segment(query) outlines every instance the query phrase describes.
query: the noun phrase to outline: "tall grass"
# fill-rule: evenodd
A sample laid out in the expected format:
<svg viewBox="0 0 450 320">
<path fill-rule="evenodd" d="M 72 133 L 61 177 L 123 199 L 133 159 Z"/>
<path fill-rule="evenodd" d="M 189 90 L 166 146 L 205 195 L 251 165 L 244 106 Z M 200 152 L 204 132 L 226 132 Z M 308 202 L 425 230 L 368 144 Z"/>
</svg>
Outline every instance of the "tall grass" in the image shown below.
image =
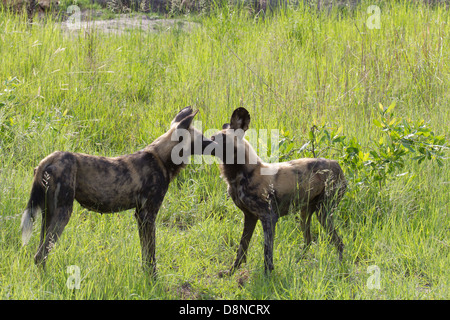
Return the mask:
<svg viewBox="0 0 450 320">
<path fill-rule="evenodd" d="M 243 216 L 228 197 L 216 165 L 192 164 L 172 183 L 157 219 L 157 245 L 158 279 L 150 281 L 140 268 L 140 244 L 132 211 L 109 215 L 99 215 L 75 205 L 71 220 L 50 256 L 46 272 L 34 266 L 32 258 L 37 248 L 40 220 L 36 224 L 29 246 L 22 247 L 19 231 L 20 215 L 28 199 L 34 166 L 50 152 L 60 150 L 112 156 L 133 152 L 147 145 L 166 130 L 177 111 L 188 104 L 200 109 L 203 130 L 221 128 L 236 107 L 245 106 L 252 115 L 251 128 L 290 130 L 299 148 L 305 141 L 307 132 L 314 122 L 324 121 L 333 126 L 343 126 L 345 135 L 366 143 L 380 135 L 372 123 L 378 104 L 396 102 L 398 112 L 405 118 L 424 118 L 436 131 L 448 136 L 450 91 L 449 14 L 443 7 L 432 8 L 418 4 L 381 2 L 381 29 L 367 29 L 367 3 L 362 4 L 353 11 L 315 11 L 308 7 L 289 8 L 273 14 L 251 16 L 244 10 L 223 7 L 210 15 L 195 19 L 201 25 L 189 32 L 175 28 L 154 33 L 132 30 L 120 35 L 98 32 L 94 30 L 62 31 L 56 20 L 27 26 L 24 19 L 5 13 L 0 13 L 0 176 L 0 297 L 4 299 L 306 299 L 421 299 L 449 297 L 449 161 L 441 168 L 410 163 L 408 171 L 416 174 L 398 177 L 376 192 L 362 188 L 358 199 L 344 199 L 335 217 L 346 247 L 342 264 L 316 220 L 312 224 L 316 238 L 309 252 L 302 258 L 303 237 L 295 215 L 280 219 L 275 236 L 275 270 L 270 277 L 264 277 L 262 229 L 258 226 L 250 246 L 248 261 L 232 278 L 219 278 L 218 273 L 231 265 L 239 242 Z M 80 289 L 71 290 L 66 287 L 68 265 L 78 265 L 81 275 Z M 371 275 L 366 269 L 374 264 L 380 269 L 380 289 L 372 289 L 366 284 Z"/>
</svg>

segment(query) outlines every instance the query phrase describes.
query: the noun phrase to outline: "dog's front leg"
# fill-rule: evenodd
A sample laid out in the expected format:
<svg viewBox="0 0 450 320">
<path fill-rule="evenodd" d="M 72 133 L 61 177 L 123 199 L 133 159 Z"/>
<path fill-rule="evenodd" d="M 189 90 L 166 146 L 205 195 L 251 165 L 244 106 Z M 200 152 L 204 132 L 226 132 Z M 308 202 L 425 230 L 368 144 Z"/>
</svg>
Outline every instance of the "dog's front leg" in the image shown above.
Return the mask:
<svg viewBox="0 0 450 320">
<path fill-rule="evenodd" d="M 273 261 L 273 249 L 274 243 L 275 227 L 278 219 L 278 215 L 270 207 L 260 218 L 263 227 L 264 237 L 264 253 L 265 271 L 268 275 L 274 268 Z"/>
<path fill-rule="evenodd" d="M 245 212 L 244 228 L 237 254 L 236 260 L 230 272 L 231 273 L 236 269 L 240 267 L 241 264 L 246 262 L 247 254 L 248 247 L 256 225 L 257 221 L 257 217 L 249 212 Z"/>
<path fill-rule="evenodd" d="M 244 227 L 240 243 L 235 262 L 229 271 L 224 271 L 219 273 L 220 277 L 228 276 L 233 274 L 235 270 L 239 268 L 241 264 L 246 262 L 247 254 L 248 247 L 254 231 L 258 218 L 250 212 L 244 212 L 245 217 L 244 222 Z"/>
<path fill-rule="evenodd" d="M 155 277 L 157 276 L 156 270 L 155 247 L 155 243 L 156 225 L 155 227 L 156 217 L 160 206 L 150 208 L 146 207 L 140 209 L 136 209 L 135 216 L 137 220 L 140 239 L 142 251 L 142 259 L 144 270 L 149 272 L 150 276 Z"/>
</svg>

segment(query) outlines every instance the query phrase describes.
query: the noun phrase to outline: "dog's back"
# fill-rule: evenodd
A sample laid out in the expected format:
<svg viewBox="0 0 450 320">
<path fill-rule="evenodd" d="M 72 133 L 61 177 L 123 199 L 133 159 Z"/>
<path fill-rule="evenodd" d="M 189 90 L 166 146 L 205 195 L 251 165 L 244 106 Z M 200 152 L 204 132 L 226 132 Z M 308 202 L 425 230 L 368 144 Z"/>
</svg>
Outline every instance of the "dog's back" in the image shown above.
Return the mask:
<svg viewBox="0 0 450 320">
<path fill-rule="evenodd" d="M 222 174 L 228 184 L 228 193 L 239 207 L 251 212 L 258 209 L 264 202 L 273 201 L 276 206 L 279 216 L 283 216 L 287 214 L 291 206 L 294 205 L 296 209 L 301 210 L 320 199 L 324 201 L 344 194 L 347 183 L 342 170 L 338 163 L 334 160 L 311 158 L 303 158 L 286 162 L 276 163 L 262 163 L 257 166 L 243 166 L 234 179 L 227 179 L 224 165 L 221 166 Z M 267 175 L 262 174 L 263 170 L 274 173 Z"/>
<path fill-rule="evenodd" d="M 298 209 L 302 209 L 319 197 L 324 198 L 331 198 L 338 193 L 344 193 L 347 184 L 342 170 L 337 162 L 333 160 L 312 158 L 304 158 L 282 163 L 275 164 L 278 168 L 277 173 L 271 177 L 272 179 L 273 189 L 276 194 L 276 198 L 277 202 L 288 202 L 295 205 Z M 286 215 L 287 206 L 280 206 L 281 211 L 279 215 Z"/>
</svg>

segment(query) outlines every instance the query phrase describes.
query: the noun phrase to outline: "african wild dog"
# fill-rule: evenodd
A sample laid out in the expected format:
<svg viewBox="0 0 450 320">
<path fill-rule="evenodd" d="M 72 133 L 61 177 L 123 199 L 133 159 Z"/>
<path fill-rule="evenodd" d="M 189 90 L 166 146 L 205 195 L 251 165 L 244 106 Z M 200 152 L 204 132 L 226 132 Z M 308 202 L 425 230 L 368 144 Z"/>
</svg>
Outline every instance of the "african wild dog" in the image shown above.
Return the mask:
<svg viewBox="0 0 450 320">
<path fill-rule="evenodd" d="M 249 128 L 250 116 L 247 110 L 243 108 L 238 108 L 233 113 L 229 124 L 224 124 L 223 129 L 211 138 L 215 142 L 206 149 L 214 148 L 210 153 L 222 159 L 220 166 L 221 175 L 228 185 L 228 193 L 236 204 L 244 213 L 244 228 L 236 259 L 229 273 L 230 274 L 246 260 L 246 254 L 257 220 L 261 220 L 264 233 L 264 259 L 266 272 L 273 270 L 273 246 L 275 227 L 278 218 L 287 214 L 291 206 L 301 211 L 301 227 L 304 232 L 305 250 L 311 242 L 310 225 L 312 215 L 315 211 L 321 224 L 331 236 L 331 240 L 338 249 L 339 257 L 341 261 L 344 245 L 333 225 L 332 211 L 340 201 L 346 189 L 347 184 L 343 173 L 338 163 L 332 160 L 311 158 L 306 158 L 279 163 L 264 163 L 244 137 L 245 131 Z"/>
<path fill-rule="evenodd" d="M 141 242 L 143 265 L 154 275 L 156 271 L 155 262 L 155 219 L 171 181 L 185 165 L 189 156 L 195 153 L 200 154 L 205 147 L 212 142 L 190 125 L 198 111 L 193 112 L 191 107 L 186 107 L 179 112 L 172 122 L 170 129 L 145 148 L 132 154 L 112 158 L 67 152 L 54 152 L 42 160 L 35 171 L 31 194 L 27 207 L 23 214 L 21 223 L 23 244 L 27 243 L 31 237 L 33 221 L 39 211 L 42 211 L 42 223 L 39 248 L 34 258 L 36 264 L 45 264 L 49 252 L 63 231 L 71 216 L 74 200 L 78 201 L 82 206 L 90 210 L 102 213 L 112 213 L 134 208 Z M 177 138 L 178 132 L 188 132 L 190 140 Z M 183 161 L 179 161 L 180 154 Z"/>
</svg>

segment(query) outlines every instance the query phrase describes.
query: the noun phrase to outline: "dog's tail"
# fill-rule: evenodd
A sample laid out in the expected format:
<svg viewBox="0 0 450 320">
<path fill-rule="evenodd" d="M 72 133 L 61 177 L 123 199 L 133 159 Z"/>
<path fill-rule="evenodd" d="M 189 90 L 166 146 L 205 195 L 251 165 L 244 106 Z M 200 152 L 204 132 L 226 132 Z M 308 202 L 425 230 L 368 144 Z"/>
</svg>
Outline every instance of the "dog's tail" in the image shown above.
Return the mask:
<svg viewBox="0 0 450 320">
<path fill-rule="evenodd" d="M 22 215 L 21 223 L 22 239 L 23 245 L 27 244 L 32 234 L 33 222 L 35 218 L 40 211 L 44 209 L 45 204 L 46 188 L 46 183 L 43 170 L 40 165 L 35 171 L 35 175 L 32 187 L 30 198 L 27 206 L 25 210 Z"/>
</svg>

